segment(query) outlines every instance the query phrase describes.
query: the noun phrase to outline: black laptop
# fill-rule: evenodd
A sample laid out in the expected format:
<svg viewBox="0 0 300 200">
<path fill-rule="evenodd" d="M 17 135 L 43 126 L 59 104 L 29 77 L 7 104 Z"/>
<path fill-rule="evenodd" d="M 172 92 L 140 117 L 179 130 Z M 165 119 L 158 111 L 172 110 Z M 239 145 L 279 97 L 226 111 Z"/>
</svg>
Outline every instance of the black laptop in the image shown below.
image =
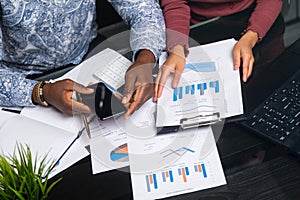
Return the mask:
<svg viewBox="0 0 300 200">
<path fill-rule="evenodd" d="M 283 84 L 277 89 L 261 104 L 248 116 L 246 121 L 242 124 L 254 131 L 258 134 L 271 141 L 287 147 L 292 152 L 300 156 L 300 69 L 290 79 Z"/>
<path fill-rule="evenodd" d="M 300 157 L 300 38 L 295 43 L 284 51 L 271 65 L 266 74 L 262 75 L 258 81 L 260 86 L 266 94 L 266 87 L 272 88 L 272 90 L 263 100 L 260 104 L 253 109 L 251 108 L 246 121 L 240 123 L 259 135 L 270 141 L 281 145 L 285 147 L 293 153 Z M 258 88 L 250 89 L 258 91 L 259 85 Z M 255 91 L 251 91 L 252 97 Z M 267 83 L 271 83 L 268 86 Z"/>
</svg>

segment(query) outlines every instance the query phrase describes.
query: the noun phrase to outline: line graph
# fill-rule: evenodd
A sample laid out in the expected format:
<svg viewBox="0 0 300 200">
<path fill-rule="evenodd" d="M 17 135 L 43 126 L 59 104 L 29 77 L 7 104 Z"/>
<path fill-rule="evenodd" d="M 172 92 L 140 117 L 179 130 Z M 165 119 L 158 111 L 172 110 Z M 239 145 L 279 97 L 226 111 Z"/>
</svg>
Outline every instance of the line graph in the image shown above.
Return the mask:
<svg viewBox="0 0 300 200">
<path fill-rule="evenodd" d="M 186 147 L 182 147 L 177 149 L 176 150 L 170 149 L 165 150 L 160 153 L 164 159 L 165 158 L 168 157 L 172 155 L 176 155 L 180 157 L 186 153 L 187 152 L 195 153 L 195 151 Z"/>
</svg>

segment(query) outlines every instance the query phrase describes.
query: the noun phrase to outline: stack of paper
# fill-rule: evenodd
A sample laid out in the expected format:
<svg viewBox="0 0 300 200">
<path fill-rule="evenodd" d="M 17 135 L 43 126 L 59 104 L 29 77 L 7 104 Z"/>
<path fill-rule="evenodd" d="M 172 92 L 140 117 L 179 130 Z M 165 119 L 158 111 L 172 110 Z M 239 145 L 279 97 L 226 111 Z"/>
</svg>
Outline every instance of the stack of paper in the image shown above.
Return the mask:
<svg viewBox="0 0 300 200">
<path fill-rule="evenodd" d="M 75 163 L 90 154 L 85 148 L 90 142 L 85 131 L 78 140 L 78 133 L 84 126 L 79 116 L 74 116 L 70 117 L 63 114 L 51 107 L 42 107 L 38 106 L 33 108 L 29 107 L 22 109 L 21 114 L 12 115 L 4 111 L 0 111 L 0 146 L 2 155 L 13 155 L 17 143 L 29 145 L 33 155 L 37 155 L 41 158 L 46 155 L 49 160 L 57 162 L 50 175 L 52 177 Z M 107 81 L 109 85 L 115 89 L 124 83 L 124 75 L 131 62 L 115 51 L 106 48 L 105 50 L 83 62 L 68 73 L 56 80 L 69 78 L 77 82 L 86 86 L 92 82 Z"/>
<path fill-rule="evenodd" d="M 109 119 L 105 121 L 95 120 L 90 123 L 90 128 L 92 135 L 91 139 L 84 133 L 63 158 L 60 163 L 66 167 L 52 171 L 54 175 L 88 154 L 83 147 L 90 144 L 93 174 L 124 167 L 130 165 L 133 194 L 135 199 L 151 199 L 167 197 L 200 190 L 226 184 L 226 182 L 213 133 L 210 127 L 193 128 L 165 135 L 157 135 L 157 127 L 163 126 L 180 125 L 182 118 L 192 118 L 196 115 L 214 116 L 216 112 L 221 119 L 243 113 L 242 99 L 239 75 L 238 71 L 233 71 L 233 65 L 231 53 L 236 40 L 231 39 L 203 46 L 191 48 L 186 67 L 178 87 L 174 89 L 170 87 L 171 77 L 167 82 L 163 95 L 155 105 L 151 99 L 147 102 L 126 121 L 121 117 Z M 53 159 L 57 159 L 66 148 L 77 136 L 78 131 L 84 126 L 79 117 L 67 117 L 52 108 L 37 107 L 23 109 L 21 115 L 0 117 L 0 145 L 4 153 L 12 153 L 16 141 L 30 144 L 32 150 L 41 154 L 49 154 Z M 87 60 L 59 79 L 69 78 L 84 85 L 101 81 L 105 82 L 115 89 L 124 83 L 124 75 L 131 62 L 123 57 L 118 53 L 110 49 L 106 49 Z"/>
</svg>

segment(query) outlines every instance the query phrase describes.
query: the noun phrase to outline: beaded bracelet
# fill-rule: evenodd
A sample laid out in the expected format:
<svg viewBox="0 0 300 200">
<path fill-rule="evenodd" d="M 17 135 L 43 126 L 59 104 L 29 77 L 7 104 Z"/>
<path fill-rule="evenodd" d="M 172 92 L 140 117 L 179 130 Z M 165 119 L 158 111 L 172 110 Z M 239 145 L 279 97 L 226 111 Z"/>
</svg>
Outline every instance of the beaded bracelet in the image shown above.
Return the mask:
<svg viewBox="0 0 300 200">
<path fill-rule="evenodd" d="M 38 99 L 38 104 L 39 104 L 46 107 L 49 106 L 49 105 L 45 99 L 43 93 L 43 87 L 50 82 L 46 81 L 42 81 L 40 82 L 36 85 L 35 93 L 37 101 Z"/>
</svg>

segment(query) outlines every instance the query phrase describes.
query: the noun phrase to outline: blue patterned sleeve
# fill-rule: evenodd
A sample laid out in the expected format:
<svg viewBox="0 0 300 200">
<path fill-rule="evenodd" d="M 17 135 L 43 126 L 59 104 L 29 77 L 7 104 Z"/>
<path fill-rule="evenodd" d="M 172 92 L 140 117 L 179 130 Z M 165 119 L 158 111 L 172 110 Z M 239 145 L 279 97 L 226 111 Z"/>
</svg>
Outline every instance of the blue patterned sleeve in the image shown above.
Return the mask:
<svg viewBox="0 0 300 200">
<path fill-rule="evenodd" d="M 109 0 L 109 1 L 122 18 L 126 22 L 130 25 L 130 46 L 133 51 L 134 55 L 138 51 L 142 49 L 147 49 L 153 52 L 157 60 L 161 53 L 165 48 L 165 24 L 163 15 L 160 6 L 156 0 Z"/>
<path fill-rule="evenodd" d="M 2 36 L 3 38 L 2 34 L 2 31 L 0 26 L 0 60 L 2 60 L 4 54 L 3 49 Z"/>
<path fill-rule="evenodd" d="M 3 63 L 0 63 L 0 105 L 3 106 L 31 106 L 35 105 L 32 102 L 31 98 L 32 94 L 32 90 L 33 88 L 36 83 L 36 81 L 26 79 L 21 73 L 17 73 L 12 71 L 6 67 Z M 3 44 L 2 42 L 3 40 L 2 31 L 0 27 L 0 60 L 2 60 L 4 53 L 3 48 Z"/>
<path fill-rule="evenodd" d="M 34 86 L 37 82 L 37 81 L 27 79 L 20 73 L 13 72 L 10 70 L 6 69 L 6 67 L 2 64 L 0 64 L 0 105 L 2 106 L 6 106 L 10 107 L 11 106 L 15 107 L 20 106 L 34 106 L 31 99 L 32 95 L 32 91 Z"/>
</svg>

